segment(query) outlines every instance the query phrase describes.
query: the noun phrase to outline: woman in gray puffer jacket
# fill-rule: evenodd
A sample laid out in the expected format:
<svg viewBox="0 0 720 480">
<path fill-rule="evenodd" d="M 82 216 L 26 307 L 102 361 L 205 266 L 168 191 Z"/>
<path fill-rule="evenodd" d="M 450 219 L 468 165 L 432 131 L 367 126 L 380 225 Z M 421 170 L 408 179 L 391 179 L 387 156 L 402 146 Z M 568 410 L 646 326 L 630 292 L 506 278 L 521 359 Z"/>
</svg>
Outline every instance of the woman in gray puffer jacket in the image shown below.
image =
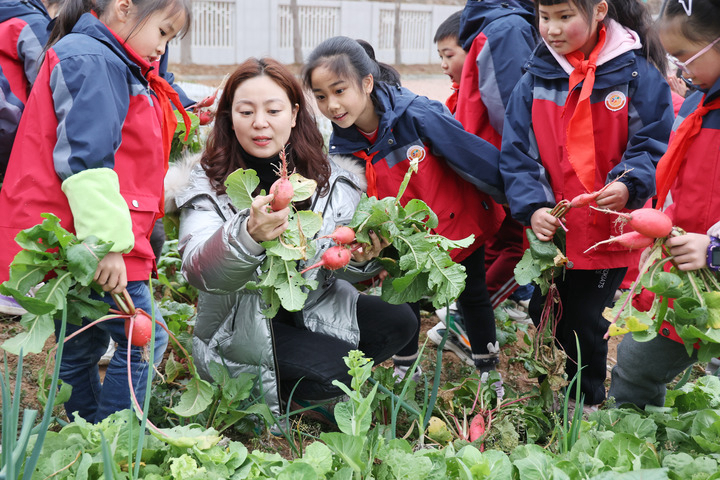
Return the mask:
<svg viewBox="0 0 720 480">
<path fill-rule="evenodd" d="M 219 102 L 215 123 L 199 165 L 191 172 L 189 186 L 174 199 L 181 210 L 180 239 L 184 273 L 190 283 L 201 291 L 193 342 L 193 356 L 201 376 L 210 380 L 210 363 L 226 364 L 232 376 L 244 372 L 257 374 L 266 401 L 274 415 L 279 415 L 282 403 L 297 384 L 293 398 L 313 401 L 338 396 L 342 391 L 331 383 L 336 379 L 349 385 L 350 379 L 342 357 L 357 347 L 377 363 L 386 360 L 407 343 L 413 334 L 417 324 L 413 311 L 406 305 L 390 305 L 376 297 L 359 293 L 351 283 L 372 277 L 380 271 L 380 265 L 373 260 L 388 243 L 372 234 L 373 243 L 355 251 L 349 267 L 333 272 L 321 268 L 304 273 L 318 281 L 318 288 L 310 292 L 303 309 L 298 312 L 281 311 L 273 318 L 267 318 L 261 311 L 266 307 L 259 291 L 244 288 L 247 282 L 257 280 L 259 268 L 266 256 L 261 242 L 277 238 L 287 227 L 289 208 L 273 212 L 267 207 L 273 197 L 257 195 L 249 209 L 236 211 L 225 192 L 224 181 L 236 168 L 253 168 L 258 174 L 261 189 L 267 191 L 275 179 L 281 150 L 287 150 L 290 169 L 317 181 L 318 187 L 314 196 L 295 207 L 322 213 L 323 224 L 318 237 L 332 233 L 338 224 L 347 224 L 353 215 L 361 194 L 359 178 L 325 158 L 322 138 L 305 104 L 305 98 L 299 83 L 287 69 L 272 59 L 248 59 L 231 75 Z M 329 239 L 317 240 L 317 256 L 306 263 L 313 264 L 332 243 Z"/>
</svg>

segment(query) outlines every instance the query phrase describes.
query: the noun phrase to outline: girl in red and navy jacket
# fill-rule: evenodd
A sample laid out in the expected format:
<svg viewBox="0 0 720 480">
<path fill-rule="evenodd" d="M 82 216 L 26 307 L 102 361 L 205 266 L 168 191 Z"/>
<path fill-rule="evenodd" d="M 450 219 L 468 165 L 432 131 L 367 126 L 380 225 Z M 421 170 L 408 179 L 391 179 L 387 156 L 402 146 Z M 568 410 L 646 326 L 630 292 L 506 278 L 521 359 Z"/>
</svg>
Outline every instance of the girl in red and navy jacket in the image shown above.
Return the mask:
<svg viewBox="0 0 720 480">
<path fill-rule="evenodd" d="M 400 184 L 408 169 L 411 157 L 420 159 L 418 174 L 413 176 L 401 201 L 406 202 L 414 198 L 424 200 L 439 218 L 437 233 L 452 239 L 460 239 L 474 233 L 476 241 L 468 248 L 454 252 L 452 256 L 466 267 L 467 276 L 466 287 L 458 301 L 464 311 L 476 367 L 483 371 L 493 369 L 498 360 L 494 318 L 487 291 L 483 263 L 483 242 L 496 232 L 504 216 L 502 209 L 490 200 L 488 193 L 503 201 L 501 178 L 497 167 L 498 151 L 493 145 L 465 131 L 460 123 L 451 117 L 442 104 L 414 94 L 407 89 L 375 81 L 381 75 L 378 66 L 355 40 L 345 37 L 334 37 L 319 44 L 310 55 L 304 69 L 304 81 L 313 91 L 320 111 L 333 122 L 333 133 L 330 142 L 330 153 L 355 155 L 365 167 L 369 195 L 380 198 L 396 195 Z M 404 352 L 400 352 L 401 357 L 412 357 Z M 413 349 L 417 356 L 417 341 Z"/>
<path fill-rule="evenodd" d="M 581 193 L 597 191 L 610 181 L 620 177 L 597 198 L 597 206 L 614 210 L 641 207 L 654 192 L 654 171 L 656 163 L 665 150 L 673 119 L 670 90 L 662 74 L 645 57 L 647 51 L 656 64 L 665 67 L 660 44 L 647 43 L 649 14 L 637 0 L 579 0 L 559 3 L 555 0 L 540 0 L 536 5 L 539 28 L 543 41 L 526 65 L 526 72 L 513 92 L 507 107 L 503 135 L 500 166 L 512 215 L 531 228 L 540 240 L 546 241 L 552 238 L 560 223 L 548 210 L 560 200 L 570 199 Z M 608 245 L 586 251 L 590 246 L 619 233 L 611 217 L 585 207 L 570 210 L 566 216 L 566 255 L 575 265 L 555 281 L 562 304 L 562 316 L 558 320 L 556 340 L 570 358 L 565 367 L 569 379 L 578 371 L 575 334 L 579 340 L 582 361 L 581 388 L 587 406 L 597 405 L 605 399 L 607 343 L 603 338 L 609 324 L 602 316 L 603 309 L 611 303 L 632 256 L 620 247 Z M 537 288 L 530 304 L 531 319 L 538 325 L 545 299 Z"/>
<path fill-rule="evenodd" d="M 668 2 L 659 24 L 660 39 L 670 59 L 699 90 L 685 100 L 677 118 L 667 152 L 657 166 L 657 194 L 659 207 L 669 204 L 665 210 L 673 220 L 673 224 L 685 230 L 687 234 L 668 239 L 666 243 L 680 270 L 695 270 L 708 265 L 717 270 L 717 265 L 711 265 L 711 249 L 720 249 L 720 129 L 720 2 L 716 0 L 694 0 L 690 7 L 685 8 L 682 2 Z M 697 361 L 697 353 L 689 356 L 684 345 L 672 326 L 666 321 L 661 327 L 659 336 L 646 343 L 636 342 L 627 334 L 618 347 L 618 363 L 612 371 L 609 395 L 615 398 L 616 404 L 633 403 L 643 408 L 647 405 L 663 406 L 668 382 Z"/>
<path fill-rule="evenodd" d="M 62 226 L 75 233 L 80 240 L 92 235 L 114 244 L 109 252 L 100 262 L 94 278 L 106 293 L 101 299 L 115 307 L 110 295 L 127 289 L 136 306 L 150 312 L 152 298 L 146 284 L 155 266 L 149 239 L 155 221 L 163 212 L 163 179 L 167 169 L 170 145 L 176 124 L 172 103 L 184 112 L 176 94 L 150 67 L 163 53 L 167 43 L 189 23 L 189 5 L 183 0 L 100 0 L 92 2 L 94 11 L 87 13 L 83 0 L 67 0 L 55 25 L 44 60 L 23 113 L 0 198 L 0 282 L 8 279 L 8 266 L 20 248 L 13 240 L 19 231 L 40 223 L 42 212 L 51 212 L 60 218 Z M 127 343 L 122 318 L 103 322 L 71 340 L 64 351 L 59 377 L 74 388 L 65 410 L 71 418 L 76 411 L 87 420 L 97 422 L 114 412 L 131 406 L 126 367 Z M 139 395 L 143 398 L 149 366 L 142 359 L 142 349 L 132 346 L 132 380 Z M 118 345 L 101 384 L 96 363 L 105 352 L 111 337 Z M 167 335 L 157 328 L 154 360 L 159 362 L 167 343 Z M 67 324 L 68 335 L 81 326 Z"/>
<path fill-rule="evenodd" d="M 48 26 L 52 18 L 41 0 L 9 0 L 0 2 L 0 77 L 8 83 L 13 96 L 0 96 L 0 111 L 15 110 L 16 104 L 20 103 L 21 111 L 28 97 L 29 92 L 38 72 L 44 46 L 48 38 Z M 11 146 L 20 117 L 15 115 L 14 129 L 9 117 L 3 117 L 2 133 L 2 148 L 0 148 L 0 185 L 8 162 Z"/>
</svg>

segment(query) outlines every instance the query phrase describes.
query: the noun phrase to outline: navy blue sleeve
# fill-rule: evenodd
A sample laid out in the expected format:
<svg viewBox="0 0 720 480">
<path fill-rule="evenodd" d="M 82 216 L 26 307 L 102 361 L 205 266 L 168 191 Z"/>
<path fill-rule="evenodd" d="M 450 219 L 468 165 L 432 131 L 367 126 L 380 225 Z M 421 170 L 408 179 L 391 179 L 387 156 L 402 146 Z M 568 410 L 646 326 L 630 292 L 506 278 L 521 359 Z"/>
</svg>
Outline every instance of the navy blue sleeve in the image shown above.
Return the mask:
<svg viewBox="0 0 720 480">
<path fill-rule="evenodd" d="M 502 188 L 503 184 L 498 167 L 498 161 L 499 151 L 490 143 L 464 130 L 462 124 L 452 117 L 441 102 L 424 100 L 415 100 L 408 110 L 413 117 L 423 138 L 429 145 L 434 155 L 444 157 L 450 167 L 464 179 L 474 185 L 480 190 L 490 195 L 499 203 L 505 203 L 505 196 Z"/>
<path fill-rule="evenodd" d="M 630 193 L 627 208 L 633 209 L 642 207 L 655 192 L 655 172 L 658 161 L 666 151 L 674 119 L 671 92 L 668 84 L 660 72 L 643 58 L 637 57 L 639 75 L 631 82 L 629 91 L 628 130 L 628 143 L 621 162 L 609 173 L 607 181 L 611 181 L 627 170 L 627 172 L 620 181 L 626 184 Z"/>
</svg>

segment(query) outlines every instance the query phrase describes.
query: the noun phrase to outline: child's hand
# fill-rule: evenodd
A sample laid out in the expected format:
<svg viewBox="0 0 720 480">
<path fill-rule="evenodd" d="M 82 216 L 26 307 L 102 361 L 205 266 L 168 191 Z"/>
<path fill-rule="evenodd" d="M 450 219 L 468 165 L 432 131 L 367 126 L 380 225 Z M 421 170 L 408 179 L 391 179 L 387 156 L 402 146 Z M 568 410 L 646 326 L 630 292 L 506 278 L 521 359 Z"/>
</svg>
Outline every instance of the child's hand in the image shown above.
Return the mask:
<svg viewBox="0 0 720 480">
<path fill-rule="evenodd" d="M 389 245 L 389 241 L 379 236 L 373 232 L 368 232 L 371 239 L 371 245 L 363 245 L 363 247 L 353 252 L 352 257 L 355 262 L 365 262 L 373 259 L 379 256 L 382 249 Z"/>
<path fill-rule="evenodd" d="M 627 186 L 621 182 L 615 182 L 610 185 L 596 198 L 597 207 L 616 211 L 620 210 L 626 206 L 629 198 L 629 192 Z"/>
<path fill-rule="evenodd" d="M 674 260 L 680 270 L 686 271 L 699 269 L 707 265 L 707 249 L 710 243 L 710 239 L 708 235 L 693 233 L 686 234 L 668 238 L 665 243 L 669 248 L 671 255 L 675 256 Z"/>
<path fill-rule="evenodd" d="M 276 211 L 272 211 L 269 204 L 275 196 L 271 194 L 266 196 L 257 196 L 253 201 L 250 208 L 250 213 L 247 225 L 247 230 L 251 237 L 258 243 L 275 239 L 281 235 L 289 226 L 288 217 L 290 213 L 289 207 Z"/>
<path fill-rule="evenodd" d="M 127 276 L 125 263 L 121 253 L 117 252 L 109 252 L 99 263 L 93 280 L 100 285 L 104 291 L 117 294 L 121 294 L 127 286 Z"/>
<path fill-rule="evenodd" d="M 540 241 L 547 241 L 551 240 L 555 232 L 560 225 L 559 219 L 549 213 L 549 209 L 543 207 L 534 212 L 531 218 L 531 228 Z"/>
</svg>

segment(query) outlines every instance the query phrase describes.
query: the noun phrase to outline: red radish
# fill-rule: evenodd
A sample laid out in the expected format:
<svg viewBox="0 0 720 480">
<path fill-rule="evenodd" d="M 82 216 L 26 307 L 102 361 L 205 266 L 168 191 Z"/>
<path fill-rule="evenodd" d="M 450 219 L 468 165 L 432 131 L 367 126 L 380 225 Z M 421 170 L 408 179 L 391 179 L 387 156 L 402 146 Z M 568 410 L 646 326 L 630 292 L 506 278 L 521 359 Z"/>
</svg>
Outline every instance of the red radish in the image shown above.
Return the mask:
<svg viewBox="0 0 720 480">
<path fill-rule="evenodd" d="M 661 211 L 650 208 L 641 208 L 628 213 L 619 212 L 605 209 L 592 208 L 603 212 L 617 215 L 622 219 L 627 222 L 632 229 L 639 233 L 652 238 L 660 238 L 668 236 L 671 232 L 673 227 L 671 218 Z"/>
<path fill-rule="evenodd" d="M 289 178 L 287 167 L 287 161 L 284 149 L 280 153 L 281 165 L 279 172 L 280 178 L 274 182 L 270 188 L 270 193 L 274 195 L 274 199 L 270 202 L 270 206 L 273 211 L 278 211 L 287 207 L 290 203 L 294 194 L 294 190 Z"/>
<path fill-rule="evenodd" d="M 586 252 L 595 248 L 602 244 L 617 243 L 631 250 L 645 248 L 653 244 L 655 239 L 634 231 L 632 232 L 628 232 L 618 236 L 611 237 L 611 238 L 597 243 L 585 251 Z"/>
<path fill-rule="evenodd" d="M 312 269 L 320 267 L 324 267 L 329 270 L 336 270 L 345 267 L 349 262 L 351 257 L 351 253 L 350 249 L 344 246 L 334 246 L 327 249 L 323 254 L 321 258 L 321 261 L 304 269 L 300 273 L 302 274 Z"/>
<path fill-rule="evenodd" d="M 631 170 L 627 170 L 619 176 L 604 186 L 600 190 L 593 192 L 589 193 L 585 193 L 575 196 L 570 202 L 570 207 L 575 208 L 580 208 L 588 205 L 596 200 L 602 193 L 626 174 Z"/>
<path fill-rule="evenodd" d="M 340 226 L 331 234 L 320 238 L 329 238 L 333 240 L 336 244 L 341 245 L 347 245 L 355 241 L 355 233 L 353 229 L 347 226 Z"/>
<path fill-rule="evenodd" d="M 197 114 L 199 119 L 199 124 L 202 125 L 206 125 L 212 122 L 213 121 L 215 116 L 214 113 L 208 110 L 202 110 Z"/>
<path fill-rule="evenodd" d="M 139 347 L 143 347 L 149 344 L 152 333 L 152 319 L 146 312 L 138 308 L 132 316 L 133 324 L 131 344 Z M 131 317 L 125 320 L 125 333 L 128 338 L 130 335 Z"/>
<path fill-rule="evenodd" d="M 601 190 L 596 192 L 590 193 L 585 193 L 578 195 L 571 200 L 570 205 L 573 208 L 578 208 L 586 206 L 595 201 L 600 194 Z"/>
<path fill-rule="evenodd" d="M 214 93 L 211 95 L 206 97 L 200 101 L 195 104 L 193 108 L 197 110 L 201 108 L 209 107 L 213 105 L 215 102 L 218 91 L 218 89 L 216 89 Z"/>
<path fill-rule="evenodd" d="M 471 421 L 468 431 L 468 439 L 472 442 L 484 435 L 486 429 L 485 420 L 481 413 L 475 415 Z"/>
</svg>

